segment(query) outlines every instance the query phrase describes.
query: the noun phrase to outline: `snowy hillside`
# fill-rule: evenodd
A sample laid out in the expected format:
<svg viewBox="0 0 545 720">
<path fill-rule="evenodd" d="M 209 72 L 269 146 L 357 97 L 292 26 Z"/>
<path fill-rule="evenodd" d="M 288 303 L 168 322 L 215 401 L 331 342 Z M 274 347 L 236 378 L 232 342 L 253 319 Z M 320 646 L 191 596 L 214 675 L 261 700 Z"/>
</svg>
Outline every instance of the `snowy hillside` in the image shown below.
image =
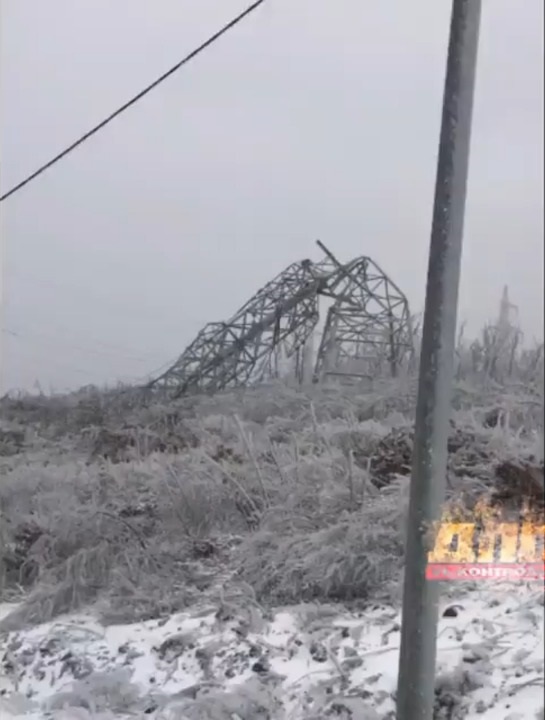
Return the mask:
<svg viewBox="0 0 545 720">
<path fill-rule="evenodd" d="M 0 682 L 0 714 L 2 718 L 75 720 L 137 717 L 167 720 L 261 720 L 339 718 L 367 720 L 393 718 L 399 641 L 399 616 L 395 609 L 380 606 L 356 614 L 333 606 L 299 606 L 281 609 L 268 619 L 256 606 L 242 611 L 205 607 L 157 621 L 105 628 L 86 615 L 67 616 L 27 631 L 12 633 L 0 643 L 2 678 Z M 471 720 L 527 720 L 543 717 L 544 658 L 543 592 L 540 587 L 488 586 L 453 593 L 443 607 L 439 630 L 439 672 L 436 685 L 438 718 L 467 718 Z"/>
<path fill-rule="evenodd" d="M 0 718 L 36 720 L 104 720 L 115 718 L 170 720 L 381 720 L 394 719 L 400 601 L 415 396 L 414 380 L 378 381 L 370 388 L 295 388 L 279 385 L 203 398 L 140 405 L 91 389 L 65 397 L 3 398 L 0 412 Z M 445 589 L 440 624 L 436 719 L 543 720 L 543 586 L 483 583 L 476 587 L 453 583 Z M 542 392 L 529 384 L 505 390 L 494 384 L 458 384 L 453 398 L 447 479 L 449 499 L 471 504 L 484 498 L 498 510 L 525 502 L 543 511 Z"/>
</svg>

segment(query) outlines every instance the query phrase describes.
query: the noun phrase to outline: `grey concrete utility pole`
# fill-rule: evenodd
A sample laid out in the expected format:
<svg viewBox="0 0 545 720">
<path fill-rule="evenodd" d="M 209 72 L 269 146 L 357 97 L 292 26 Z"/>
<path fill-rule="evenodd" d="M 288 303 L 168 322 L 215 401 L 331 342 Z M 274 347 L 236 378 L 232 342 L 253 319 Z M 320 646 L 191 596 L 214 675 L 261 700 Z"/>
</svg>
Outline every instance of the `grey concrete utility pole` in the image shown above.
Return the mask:
<svg viewBox="0 0 545 720">
<path fill-rule="evenodd" d="M 407 540 L 397 704 L 397 720 L 432 720 L 433 713 L 439 592 L 439 583 L 426 581 L 429 528 L 439 519 L 445 496 L 448 434 L 453 371 L 458 295 L 476 65 L 481 8 L 481 0 L 453 0 L 432 225 L 419 378 Z"/>
</svg>

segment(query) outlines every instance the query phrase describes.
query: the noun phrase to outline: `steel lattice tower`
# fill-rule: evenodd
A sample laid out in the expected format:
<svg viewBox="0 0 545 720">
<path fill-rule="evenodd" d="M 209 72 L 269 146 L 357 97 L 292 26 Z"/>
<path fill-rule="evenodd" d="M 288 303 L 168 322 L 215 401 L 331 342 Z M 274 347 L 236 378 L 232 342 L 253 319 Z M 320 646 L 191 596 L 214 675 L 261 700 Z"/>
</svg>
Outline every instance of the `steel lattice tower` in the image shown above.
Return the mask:
<svg viewBox="0 0 545 720">
<path fill-rule="evenodd" d="M 319 298 L 323 295 L 331 300 L 314 368 L 314 380 L 318 381 L 326 375 L 372 375 L 377 369 L 377 363 L 387 359 L 391 374 L 395 375 L 400 364 L 413 349 L 411 319 L 407 300 L 403 293 L 369 257 L 360 257 L 342 265 L 321 242 L 317 243 L 326 256 L 319 264 L 306 259 L 293 264 L 265 286 L 227 322 L 208 323 L 169 370 L 148 384 L 147 388 L 165 388 L 176 398 L 190 392 L 216 392 L 230 387 L 245 386 L 269 375 L 275 354 L 281 351 L 288 358 L 305 346 L 319 320 Z M 352 366 L 358 367 L 358 372 L 352 371 Z"/>
</svg>

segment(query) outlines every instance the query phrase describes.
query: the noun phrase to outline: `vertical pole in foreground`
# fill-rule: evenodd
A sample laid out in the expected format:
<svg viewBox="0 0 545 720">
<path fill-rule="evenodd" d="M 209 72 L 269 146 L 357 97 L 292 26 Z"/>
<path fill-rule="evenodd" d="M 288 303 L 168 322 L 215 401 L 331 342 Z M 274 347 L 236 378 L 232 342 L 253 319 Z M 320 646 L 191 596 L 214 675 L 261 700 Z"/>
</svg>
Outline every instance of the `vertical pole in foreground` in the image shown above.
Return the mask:
<svg viewBox="0 0 545 720">
<path fill-rule="evenodd" d="M 474 88 L 481 6 L 481 0 L 453 0 L 432 226 L 420 366 L 407 539 L 397 705 L 397 720 L 432 720 L 434 695 L 439 583 L 426 581 L 429 528 L 439 518 L 445 495 L 448 433 L 454 358 L 457 309 Z"/>
</svg>

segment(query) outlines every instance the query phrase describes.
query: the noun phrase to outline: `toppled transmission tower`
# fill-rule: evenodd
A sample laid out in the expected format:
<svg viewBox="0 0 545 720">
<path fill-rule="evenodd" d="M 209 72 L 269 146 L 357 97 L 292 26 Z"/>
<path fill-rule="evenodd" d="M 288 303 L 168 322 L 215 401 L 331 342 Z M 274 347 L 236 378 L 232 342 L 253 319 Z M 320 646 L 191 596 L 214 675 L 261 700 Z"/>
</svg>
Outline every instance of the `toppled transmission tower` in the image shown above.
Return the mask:
<svg viewBox="0 0 545 720">
<path fill-rule="evenodd" d="M 412 333 L 408 301 L 400 290 L 371 259 L 362 256 L 342 265 L 319 240 L 318 245 L 326 256 L 319 264 L 306 260 L 293 264 L 265 286 L 227 322 L 209 323 L 186 349 L 172 367 L 149 384 L 147 388 L 160 387 L 172 391 L 174 398 L 192 392 L 215 392 L 231 387 L 244 386 L 274 374 L 273 366 L 280 353 L 289 358 L 303 348 L 319 322 L 319 296 L 329 298 L 331 303 L 315 361 L 313 378 L 316 382 L 326 375 L 371 375 L 377 372 L 377 363 L 387 361 L 390 374 L 395 375 L 400 364 L 412 350 Z"/>
</svg>

